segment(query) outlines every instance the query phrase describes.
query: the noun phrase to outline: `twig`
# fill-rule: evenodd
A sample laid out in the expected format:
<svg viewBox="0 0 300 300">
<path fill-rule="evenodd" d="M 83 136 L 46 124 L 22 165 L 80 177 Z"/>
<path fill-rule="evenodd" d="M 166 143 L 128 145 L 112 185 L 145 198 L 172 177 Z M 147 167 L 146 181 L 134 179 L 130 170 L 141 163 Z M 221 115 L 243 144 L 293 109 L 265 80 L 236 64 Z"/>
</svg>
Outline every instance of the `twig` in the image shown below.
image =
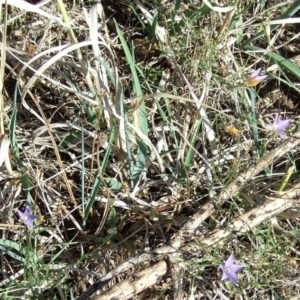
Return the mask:
<svg viewBox="0 0 300 300">
<path fill-rule="evenodd" d="M 119 284 L 115 285 L 112 289 L 100 296 L 95 298 L 95 300 L 119 299 L 125 300 L 129 299 L 143 291 L 158 282 L 163 275 L 167 272 L 167 263 L 163 260 L 159 262 L 136 274 L 137 280 L 132 281 L 131 279 L 125 280 Z"/>
<path fill-rule="evenodd" d="M 86 290 L 82 295 L 77 298 L 77 300 L 85 300 L 90 299 L 90 298 L 94 293 L 105 285 L 116 276 L 123 272 L 124 272 L 131 268 L 135 267 L 139 264 L 143 262 L 153 260 L 157 260 L 162 258 L 162 256 L 160 257 L 154 254 L 146 253 L 140 255 L 130 259 L 124 262 L 108 273 Z"/>
</svg>

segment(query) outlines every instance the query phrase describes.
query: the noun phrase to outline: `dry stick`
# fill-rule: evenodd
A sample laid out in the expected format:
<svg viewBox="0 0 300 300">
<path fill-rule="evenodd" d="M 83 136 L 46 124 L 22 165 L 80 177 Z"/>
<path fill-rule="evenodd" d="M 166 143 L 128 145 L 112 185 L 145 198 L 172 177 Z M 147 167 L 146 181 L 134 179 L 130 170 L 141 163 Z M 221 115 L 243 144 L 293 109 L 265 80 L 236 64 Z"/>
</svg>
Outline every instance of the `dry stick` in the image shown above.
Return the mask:
<svg viewBox="0 0 300 300">
<path fill-rule="evenodd" d="M 102 287 L 114 277 L 139 263 L 155 259 L 157 260 L 162 259 L 166 255 L 170 256 L 178 251 L 183 246 L 184 242 L 182 236 L 188 232 L 191 234 L 197 229 L 202 222 L 215 212 L 215 205 L 209 202 L 202 207 L 200 212 L 193 215 L 178 232 L 173 235 L 170 245 L 166 245 L 156 249 L 151 254 L 145 253 L 130 259 L 126 261 L 108 273 L 81 295 L 77 300 L 87 300 L 94 293 Z M 285 139 L 279 146 L 268 154 L 257 163 L 246 171 L 238 175 L 232 183 L 217 196 L 217 205 L 220 206 L 237 193 L 246 182 L 250 180 L 265 168 L 292 149 L 294 149 L 300 142 L 300 130 L 293 137 Z M 293 191 L 290 191 L 286 193 L 291 196 Z M 272 206 L 268 201 L 266 208 L 267 207 Z M 279 213 L 279 210 L 276 210 L 275 213 Z M 250 215 L 246 215 L 250 219 Z"/>
<path fill-rule="evenodd" d="M 183 282 L 184 274 L 184 270 L 179 262 L 173 262 L 176 258 L 171 261 L 170 262 L 170 268 L 169 268 L 172 275 L 173 296 L 173 299 L 176 300 L 180 300 L 184 299 Z"/>
<path fill-rule="evenodd" d="M 130 279 L 125 280 L 121 283 L 119 285 L 115 285 L 112 289 L 101 295 L 102 296 L 95 297 L 95 300 L 119 299 L 123 300 L 132 298 L 146 289 L 156 284 L 167 271 L 167 263 L 163 260 L 159 262 L 136 274 L 137 275 L 137 279 L 133 281 Z"/>
<path fill-rule="evenodd" d="M 124 262 L 115 268 L 104 276 L 97 282 L 95 283 L 85 291 L 82 295 L 77 298 L 77 300 L 85 300 L 90 299 L 90 298 L 94 293 L 105 285 L 112 279 L 116 276 L 123 272 L 127 271 L 128 269 L 136 267 L 139 264 L 146 261 L 161 259 L 161 257 L 156 256 L 158 255 L 147 253 L 145 253 L 138 256 L 132 258 Z"/>
<path fill-rule="evenodd" d="M 207 238 L 196 238 L 196 243 L 192 242 L 185 245 L 185 246 L 180 249 L 185 252 L 194 251 L 200 251 L 203 249 L 203 245 L 210 246 L 218 242 L 218 246 L 226 243 L 226 237 L 230 236 L 232 232 L 236 232 L 236 235 L 240 235 L 252 230 L 265 221 L 270 219 L 275 216 L 290 208 L 295 207 L 300 207 L 300 202 L 295 200 L 300 194 L 300 181 L 294 188 L 285 192 L 281 197 L 282 198 L 265 197 L 266 201 L 249 211 L 241 215 L 236 217 L 225 229 L 217 229 L 212 232 Z"/>
</svg>

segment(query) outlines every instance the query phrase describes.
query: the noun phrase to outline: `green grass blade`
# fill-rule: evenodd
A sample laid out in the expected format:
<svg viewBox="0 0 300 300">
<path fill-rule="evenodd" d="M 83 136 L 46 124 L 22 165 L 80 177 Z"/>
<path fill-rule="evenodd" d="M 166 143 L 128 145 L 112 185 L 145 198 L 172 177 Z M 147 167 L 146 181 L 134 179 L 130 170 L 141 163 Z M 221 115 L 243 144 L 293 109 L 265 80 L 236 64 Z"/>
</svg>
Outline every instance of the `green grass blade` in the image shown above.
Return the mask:
<svg viewBox="0 0 300 300">
<path fill-rule="evenodd" d="M 173 23 L 174 21 L 176 16 L 179 10 L 181 4 L 181 0 L 176 0 L 174 10 L 172 17 L 173 19 Z"/>
<path fill-rule="evenodd" d="M 130 51 L 122 33 L 117 23 L 115 21 L 116 30 L 117 28 L 117 33 L 121 42 L 123 49 L 131 71 L 133 83 L 133 88 L 134 92 L 138 99 L 142 97 L 143 95 L 136 69 L 135 62 L 134 58 Z M 145 166 L 146 162 L 147 152 L 147 148 L 143 141 L 139 140 L 137 141 L 138 147 L 136 163 L 132 171 L 131 177 L 135 185 L 139 177 Z M 142 133 L 148 136 L 148 125 L 146 108 L 144 102 L 139 107 L 137 112 L 138 116 L 138 122 Z"/>
<path fill-rule="evenodd" d="M 194 153 L 194 147 L 197 142 L 202 122 L 202 118 L 200 118 L 199 120 L 198 118 L 197 124 L 196 124 L 194 132 L 190 141 L 190 145 L 188 150 L 186 156 L 184 164 L 186 169 L 189 169 L 190 166 L 192 161 L 193 161 Z"/>
<path fill-rule="evenodd" d="M 259 139 L 259 133 L 257 123 L 257 119 L 255 107 L 257 106 L 255 104 L 256 96 L 253 90 L 249 88 L 248 90 L 247 88 L 247 92 L 251 101 L 251 105 L 248 116 L 248 121 L 250 122 L 253 135 L 254 141 L 259 157 L 262 157 L 261 149 L 261 143 Z"/>
<path fill-rule="evenodd" d="M 99 174 L 96 178 L 93 186 L 91 195 L 83 211 L 84 213 L 83 222 L 85 223 L 89 215 L 91 209 L 93 205 L 98 194 L 100 188 L 103 183 L 101 183 L 101 179 Z M 113 125 L 112 128 L 107 148 L 101 165 L 100 170 L 101 177 L 102 177 L 106 169 L 111 151 L 115 135 L 115 125 Z"/>
<path fill-rule="evenodd" d="M 113 144 L 115 136 L 116 129 L 116 125 L 114 124 L 112 124 L 112 126 L 110 136 L 108 143 L 108 145 L 103 159 L 100 170 L 101 175 L 103 176 L 107 166 L 109 159 L 109 158 Z"/>
<path fill-rule="evenodd" d="M 114 240 L 117 232 L 117 220 L 116 222 L 117 214 L 115 208 L 111 208 L 111 209 L 108 215 L 107 221 L 108 229 L 108 233 L 111 237 L 112 240 Z"/>
<path fill-rule="evenodd" d="M 15 87 L 14 92 L 13 103 L 13 107 L 12 112 L 9 123 L 9 132 L 10 132 L 9 136 L 12 149 L 15 154 L 18 155 L 19 150 L 17 145 L 16 128 L 17 109 L 18 105 L 17 104 L 18 88 L 18 84 L 16 84 Z"/>
<path fill-rule="evenodd" d="M 81 197 L 82 211 L 85 211 L 85 197 L 86 193 L 85 188 L 86 187 L 85 182 L 85 161 L 86 160 L 82 159 L 81 166 Z M 81 145 L 82 157 L 84 157 L 85 149 L 84 137 L 84 133 L 82 130 L 81 137 Z M 86 223 L 86 219 L 83 220 L 83 224 L 85 227 Z"/>
<path fill-rule="evenodd" d="M 99 175 L 98 175 L 95 180 L 90 197 L 88 200 L 86 205 L 83 211 L 84 212 L 83 223 L 85 224 L 86 222 L 92 207 L 99 192 L 99 191 L 101 184 L 101 180 Z"/>
<path fill-rule="evenodd" d="M 23 248 L 20 244 L 10 240 L 4 239 L 0 239 L 0 250 L 2 251 L 13 258 L 24 263 L 25 263 L 26 259 L 26 249 Z"/>
</svg>

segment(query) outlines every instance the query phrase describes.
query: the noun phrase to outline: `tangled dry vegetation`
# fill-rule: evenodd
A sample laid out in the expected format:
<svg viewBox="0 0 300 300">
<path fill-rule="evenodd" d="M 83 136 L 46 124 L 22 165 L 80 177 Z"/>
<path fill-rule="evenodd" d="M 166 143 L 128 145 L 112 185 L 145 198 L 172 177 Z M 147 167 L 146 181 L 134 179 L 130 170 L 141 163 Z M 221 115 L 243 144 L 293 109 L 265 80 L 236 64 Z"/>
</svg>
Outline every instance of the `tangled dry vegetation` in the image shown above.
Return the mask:
<svg viewBox="0 0 300 300">
<path fill-rule="evenodd" d="M 298 90 L 300 74 L 297 64 L 299 37 L 298 21 L 280 22 L 283 17 L 297 18 L 300 1 L 261 1 L 239 1 L 233 6 L 225 1 L 215 4 L 208 1 L 150 1 L 142 2 L 131 0 L 109 1 L 6 1 L 1 2 L 1 147 L 1 194 L 0 211 L 2 236 L 0 240 L 1 259 L 0 288 L 1 299 L 177 299 L 299 299 L 299 171 Z M 232 252 L 246 267 L 239 275 L 239 286 L 221 280 L 220 265 Z M 275 113 L 293 120 L 282 138 L 267 132 L 265 125 L 271 123 Z M 270 76 L 256 87 L 245 87 L 245 80 L 250 72 L 260 67 Z M 18 217 L 17 209 L 22 211 L 26 206 L 37 216 L 33 228 L 27 228 Z"/>
</svg>

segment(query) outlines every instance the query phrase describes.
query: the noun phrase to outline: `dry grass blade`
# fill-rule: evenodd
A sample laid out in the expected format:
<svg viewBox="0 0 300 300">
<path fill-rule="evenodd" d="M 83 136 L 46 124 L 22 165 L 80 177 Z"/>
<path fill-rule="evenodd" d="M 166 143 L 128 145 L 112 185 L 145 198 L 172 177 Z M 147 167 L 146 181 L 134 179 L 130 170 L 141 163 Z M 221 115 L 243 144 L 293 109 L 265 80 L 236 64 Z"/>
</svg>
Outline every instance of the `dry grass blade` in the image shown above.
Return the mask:
<svg viewBox="0 0 300 300">
<path fill-rule="evenodd" d="M 41 115 L 42 120 L 43 120 L 49 134 L 57 160 L 61 170 L 63 178 L 65 182 L 67 189 L 69 193 L 70 199 L 73 204 L 75 208 L 77 208 L 80 214 L 81 216 L 82 212 L 77 203 L 74 196 L 73 191 L 69 182 L 67 175 L 65 171 L 65 168 L 61 159 L 59 151 L 52 132 L 50 126 L 49 122 L 46 117 L 43 110 L 40 105 L 38 101 L 35 98 L 33 94 L 29 91 L 29 93 L 37 107 Z M 75 225 L 84 236 L 85 234 L 83 230 L 82 230 L 80 226 L 79 227 L 76 221 Z"/>
<path fill-rule="evenodd" d="M 10 142 L 6 136 L 2 136 L 0 146 L 0 168 L 2 165 L 4 161 L 7 170 L 9 174 L 10 175 L 14 174 L 13 173 L 10 161 L 9 152 L 9 150 Z"/>
<path fill-rule="evenodd" d="M 212 6 L 210 2 L 207 0 L 203 0 L 204 3 L 212 10 L 216 12 L 228 12 L 234 9 L 234 7 L 230 6 L 223 7 L 221 6 Z"/>
<path fill-rule="evenodd" d="M 62 171 L 62 174 L 70 196 L 70 199 L 75 207 L 78 207 L 78 205 L 76 201 L 65 171 L 65 167 L 64 167 L 54 138 L 50 128 L 49 123 L 40 105 L 33 95 L 31 94 L 30 89 L 38 79 L 40 75 L 44 73 L 50 66 L 59 60 L 65 55 L 70 52 L 80 48 L 91 44 L 93 42 L 84 42 L 68 47 L 57 54 L 51 59 L 41 67 L 37 70 L 35 74 L 24 87 L 22 97 L 23 105 L 25 102 L 25 95 L 29 92 L 36 105 L 38 109 L 44 124 L 47 128 L 58 162 Z M 81 233 L 84 234 L 83 230 L 81 230 L 77 223 L 75 223 L 76 227 L 80 229 Z M 77 208 L 81 215 L 82 215 L 81 208 Z M 24 106 L 28 108 L 28 105 Z"/>
<path fill-rule="evenodd" d="M 67 27 L 67 25 L 58 17 L 53 16 L 44 11 L 37 6 L 29 3 L 23 0 L 13 1 L 15 0 L 1 0 L 1 6 L 3 3 L 7 3 L 7 4 L 18 8 L 22 10 L 24 10 L 28 12 L 33 12 L 38 14 L 55 21 L 59 23 L 61 25 L 65 27 Z"/>
<path fill-rule="evenodd" d="M 93 44 L 91 41 L 84 41 L 86 42 L 81 42 L 74 45 L 67 46 L 63 49 L 57 54 L 50 59 L 38 69 L 36 70 L 34 75 L 27 83 L 24 87 L 22 95 L 22 100 L 23 102 L 26 95 L 30 89 L 40 77 L 44 74 L 46 70 L 69 53 L 76 50 L 80 49 L 80 48 L 89 46 Z"/>
</svg>

